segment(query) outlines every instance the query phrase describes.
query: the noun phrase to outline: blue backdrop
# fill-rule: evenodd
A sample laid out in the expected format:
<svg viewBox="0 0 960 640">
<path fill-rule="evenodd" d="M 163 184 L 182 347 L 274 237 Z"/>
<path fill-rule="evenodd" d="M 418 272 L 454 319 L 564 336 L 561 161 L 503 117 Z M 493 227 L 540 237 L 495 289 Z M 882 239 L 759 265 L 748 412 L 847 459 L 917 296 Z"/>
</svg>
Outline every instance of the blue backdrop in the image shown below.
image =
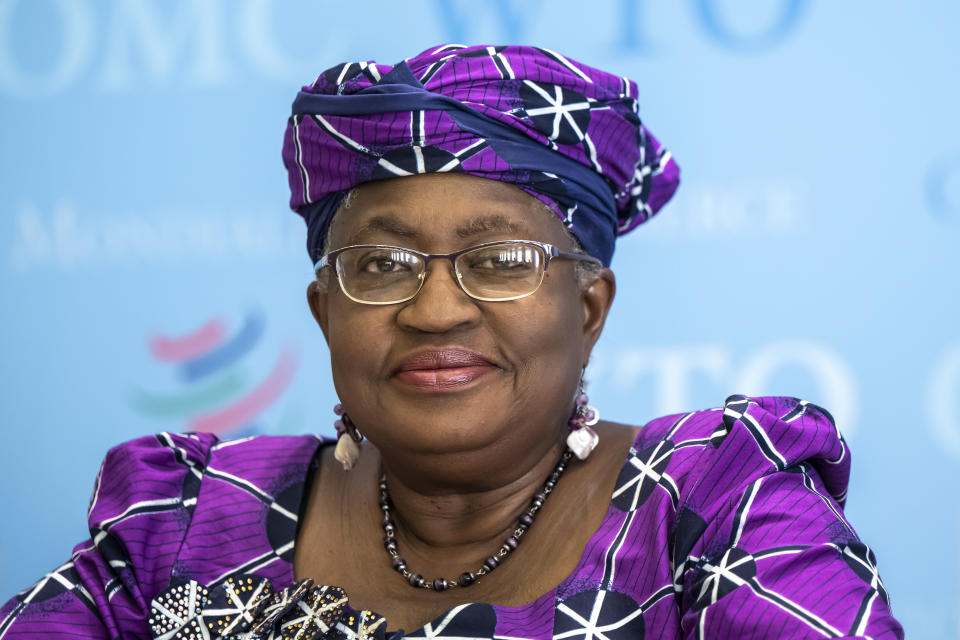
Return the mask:
<svg viewBox="0 0 960 640">
<path fill-rule="evenodd" d="M 295 89 L 337 62 L 364 59 L 392 63 L 438 42 L 535 44 L 638 80 L 642 116 L 684 169 L 682 189 L 660 216 L 620 243 L 613 265 L 621 287 L 589 374 L 591 395 L 605 417 L 636 424 L 671 411 L 719 405 L 729 393 L 799 395 L 831 409 L 851 443 L 854 467 L 847 514 L 876 553 L 896 612 L 915 638 L 958 638 L 960 399 L 960 257 L 960 65 L 960 5 L 954 2 L 883 3 L 812 0 L 681 0 L 655 3 L 638 0 L 422 0 L 362 2 L 239 0 L 0 0 L 0 281 L 2 285 L 0 501 L 0 599 L 5 599 L 66 559 L 73 544 L 85 537 L 85 509 L 99 462 L 108 446 L 159 430 L 205 429 L 225 434 L 331 431 L 333 392 L 325 345 L 306 307 L 304 289 L 311 276 L 301 219 L 289 212 L 279 145 Z M 743 291 L 764 303 L 743 309 Z M 648 313 L 650 308 L 679 310 L 676 316 Z"/>
</svg>

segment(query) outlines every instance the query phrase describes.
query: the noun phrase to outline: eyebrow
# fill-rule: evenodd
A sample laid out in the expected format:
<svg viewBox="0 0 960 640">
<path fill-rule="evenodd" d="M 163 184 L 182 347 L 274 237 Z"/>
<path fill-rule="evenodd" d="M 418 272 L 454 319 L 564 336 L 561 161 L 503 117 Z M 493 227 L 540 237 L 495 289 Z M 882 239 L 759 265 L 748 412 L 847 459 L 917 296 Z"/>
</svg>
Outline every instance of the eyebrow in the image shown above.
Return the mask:
<svg viewBox="0 0 960 640">
<path fill-rule="evenodd" d="M 352 234 L 346 244 L 356 244 L 363 236 L 373 232 L 384 232 L 398 237 L 414 239 L 418 236 L 417 232 L 410 227 L 404 224 L 397 218 L 390 216 L 375 216 L 370 219 Z"/>
<path fill-rule="evenodd" d="M 501 215 L 490 215 L 475 218 L 466 224 L 458 227 L 456 231 L 459 238 L 466 238 L 489 231 L 508 231 L 514 234 L 521 232 L 521 227 Z"/>
<path fill-rule="evenodd" d="M 408 226 L 396 217 L 388 215 L 379 215 L 371 218 L 352 234 L 347 244 L 354 244 L 358 242 L 365 236 L 374 232 L 383 232 L 395 236 L 408 239 L 416 239 L 419 235 L 416 230 Z M 464 239 L 487 232 L 494 231 L 508 231 L 513 234 L 521 233 L 522 229 L 520 225 L 510 221 L 507 217 L 500 215 L 488 215 L 477 217 L 456 228 L 457 237 Z"/>
</svg>

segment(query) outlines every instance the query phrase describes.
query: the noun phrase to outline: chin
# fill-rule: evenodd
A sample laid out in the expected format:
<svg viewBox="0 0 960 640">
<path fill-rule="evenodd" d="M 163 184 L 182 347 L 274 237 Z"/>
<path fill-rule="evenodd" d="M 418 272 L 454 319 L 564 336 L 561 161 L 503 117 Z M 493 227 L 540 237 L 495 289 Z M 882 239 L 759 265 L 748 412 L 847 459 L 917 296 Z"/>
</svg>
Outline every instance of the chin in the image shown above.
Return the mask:
<svg viewBox="0 0 960 640">
<path fill-rule="evenodd" d="M 504 426 L 496 427 L 494 420 L 485 420 L 481 423 L 476 422 L 476 412 L 462 411 L 436 412 L 429 411 L 418 417 L 414 416 L 406 417 L 390 435 L 391 445 L 394 451 L 404 450 L 409 454 L 422 454 L 439 455 L 477 451 L 489 448 L 499 440 L 507 430 Z"/>
</svg>

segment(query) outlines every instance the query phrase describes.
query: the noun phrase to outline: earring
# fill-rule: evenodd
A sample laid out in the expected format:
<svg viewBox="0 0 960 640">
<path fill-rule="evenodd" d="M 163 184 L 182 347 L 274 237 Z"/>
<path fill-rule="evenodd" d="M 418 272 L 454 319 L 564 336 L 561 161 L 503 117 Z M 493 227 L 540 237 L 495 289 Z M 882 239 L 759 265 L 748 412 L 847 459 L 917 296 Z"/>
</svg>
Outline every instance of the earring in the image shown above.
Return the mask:
<svg viewBox="0 0 960 640">
<path fill-rule="evenodd" d="M 334 407 L 334 413 L 339 417 L 334 424 L 338 439 L 334 454 L 335 459 L 342 464 L 345 471 L 350 471 L 357 461 L 361 452 L 359 445 L 363 437 L 345 411 L 342 405 L 338 403 Z"/>
<path fill-rule="evenodd" d="M 581 460 L 586 459 L 599 442 L 599 437 L 591 427 L 599 421 L 599 414 L 596 408 L 588 404 L 589 399 L 584 390 L 584 382 L 582 376 L 571 416 L 568 422 L 570 432 L 566 440 L 567 447 Z"/>
</svg>

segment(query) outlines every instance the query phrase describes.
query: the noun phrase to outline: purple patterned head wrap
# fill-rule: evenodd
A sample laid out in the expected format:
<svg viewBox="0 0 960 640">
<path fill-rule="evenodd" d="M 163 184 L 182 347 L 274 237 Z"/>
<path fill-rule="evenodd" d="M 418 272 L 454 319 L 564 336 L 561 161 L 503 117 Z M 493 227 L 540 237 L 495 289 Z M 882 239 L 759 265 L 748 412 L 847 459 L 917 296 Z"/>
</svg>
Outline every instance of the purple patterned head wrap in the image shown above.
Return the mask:
<svg viewBox="0 0 960 640">
<path fill-rule="evenodd" d="M 373 62 L 343 63 L 322 73 L 312 85 L 304 87 L 296 98 L 284 137 L 283 156 L 291 190 L 290 207 L 304 217 L 308 231 L 307 247 L 313 261 L 318 260 L 332 218 L 348 190 L 364 182 L 426 173 L 458 172 L 511 183 L 546 203 L 563 221 L 589 253 L 609 266 L 616 238 L 652 217 L 671 197 L 679 184 L 679 169 L 668 151 L 650 134 L 637 115 L 637 86 L 633 81 L 592 68 L 545 49 L 519 46 L 476 46 L 448 45 L 428 50 L 391 67 Z"/>
</svg>

